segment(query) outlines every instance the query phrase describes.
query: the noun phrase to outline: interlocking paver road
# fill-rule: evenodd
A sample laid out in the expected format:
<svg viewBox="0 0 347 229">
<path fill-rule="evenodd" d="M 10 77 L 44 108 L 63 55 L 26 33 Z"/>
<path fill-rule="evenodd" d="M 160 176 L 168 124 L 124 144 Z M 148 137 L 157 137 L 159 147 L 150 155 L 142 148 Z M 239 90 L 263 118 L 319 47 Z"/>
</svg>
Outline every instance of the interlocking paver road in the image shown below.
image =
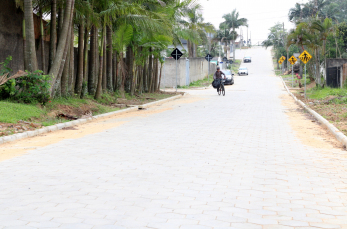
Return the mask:
<svg viewBox="0 0 347 229">
<path fill-rule="evenodd" d="M 304 145 L 295 135 L 281 101 L 281 96 L 286 94 L 278 78 L 273 76 L 269 52 L 259 48 L 248 51 L 254 61 L 249 65 L 250 76 L 236 78 L 234 86 L 228 88 L 225 97 L 218 96 L 215 90 L 195 90 L 186 97 L 143 112 L 150 112 L 146 115 L 133 115 L 110 119 L 105 122 L 125 122 L 120 126 L 76 139 L 69 139 L 31 151 L 22 156 L 0 162 L 0 228 L 160 228 L 164 229 L 179 228 L 183 229 L 240 228 L 347 228 L 347 193 L 346 152 L 341 149 L 325 150 Z"/>
</svg>

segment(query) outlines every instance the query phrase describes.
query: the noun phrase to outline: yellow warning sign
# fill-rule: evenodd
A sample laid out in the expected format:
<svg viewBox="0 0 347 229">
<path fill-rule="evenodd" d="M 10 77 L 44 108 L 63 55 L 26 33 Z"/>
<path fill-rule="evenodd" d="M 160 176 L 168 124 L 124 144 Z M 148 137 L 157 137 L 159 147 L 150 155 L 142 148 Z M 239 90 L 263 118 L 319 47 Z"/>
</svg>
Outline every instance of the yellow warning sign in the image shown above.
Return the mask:
<svg viewBox="0 0 347 229">
<path fill-rule="evenodd" d="M 289 58 L 289 62 L 293 65 L 296 63 L 297 59 L 293 56 Z"/>
<path fill-rule="evenodd" d="M 280 60 L 279 59 L 278 63 L 281 64 L 284 62 Z"/>
<path fill-rule="evenodd" d="M 283 62 L 286 60 L 286 57 L 283 56 L 279 59 Z"/>
<path fill-rule="evenodd" d="M 302 62 L 306 64 L 312 57 L 306 50 L 304 50 L 299 57 L 299 58 Z"/>
</svg>

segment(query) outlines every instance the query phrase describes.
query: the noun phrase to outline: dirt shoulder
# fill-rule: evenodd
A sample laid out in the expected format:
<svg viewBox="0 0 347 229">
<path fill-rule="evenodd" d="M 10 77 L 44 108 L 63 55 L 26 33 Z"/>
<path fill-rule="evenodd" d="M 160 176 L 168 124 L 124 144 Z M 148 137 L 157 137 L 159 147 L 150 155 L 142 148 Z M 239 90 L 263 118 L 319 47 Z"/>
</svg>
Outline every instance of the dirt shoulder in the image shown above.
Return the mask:
<svg viewBox="0 0 347 229">
<path fill-rule="evenodd" d="M 32 150 L 38 149 L 68 139 L 78 139 L 88 135 L 94 134 L 106 131 L 109 129 L 113 129 L 132 121 L 133 118 L 142 118 L 168 111 L 181 104 L 193 103 L 202 99 L 204 99 L 199 97 L 186 95 L 186 96 L 180 98 L 157 106 L 154 106 L 144 110 L 135 110 L 125 113 L 112 115 L 83 124 L 49 133 L 29 138 L 18 140 L 14 142 L 11 142 L 0 145 L 0 162 L 6 160 L 23 155 Z"/>
</svg>

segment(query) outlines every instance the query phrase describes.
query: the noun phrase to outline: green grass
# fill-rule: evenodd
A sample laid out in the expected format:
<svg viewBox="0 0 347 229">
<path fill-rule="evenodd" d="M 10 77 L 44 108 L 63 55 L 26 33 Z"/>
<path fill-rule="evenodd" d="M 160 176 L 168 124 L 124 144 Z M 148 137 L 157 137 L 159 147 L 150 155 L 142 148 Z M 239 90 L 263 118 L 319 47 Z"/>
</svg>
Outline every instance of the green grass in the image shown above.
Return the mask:
<svg viewBox="0 0 347 229">
<path fill-rule="evenodd" d="M 45 114 L 45 111 L 38 107 L 34 105 L 28 104 L 30 105 L 16 103 L 5 101 L 0 101 L 0 122 L 7 123 L 16 123 L 21 120 L 26 121 L 30 120 L 32 118 L 38 118 Z"/>
<path fill-rule="evenodd" d="M 178 86 L 178 88 L 186 89 L 193 88 L 201 87 L 205 87 L 211 84 L 213 80 L 213 75 L 211 75 L 213 74 L 209 75 L 209 77 L 204 78 L 204 79 L 192 82 L 191 82 L 189 86 Z"/>
<path fill-rule="evenodd" d="M 331 87 L 317 88 L 316 87 L 309 90 L 308 90 L 307 94 L 309 98 L 314 99 L 321 100 L 326 98 L 330 96 L 347 96 L 347 89 L 345 88 L 329 88 Z M 343 101 L 345 100 L 340 100 Z"/>
</svg>

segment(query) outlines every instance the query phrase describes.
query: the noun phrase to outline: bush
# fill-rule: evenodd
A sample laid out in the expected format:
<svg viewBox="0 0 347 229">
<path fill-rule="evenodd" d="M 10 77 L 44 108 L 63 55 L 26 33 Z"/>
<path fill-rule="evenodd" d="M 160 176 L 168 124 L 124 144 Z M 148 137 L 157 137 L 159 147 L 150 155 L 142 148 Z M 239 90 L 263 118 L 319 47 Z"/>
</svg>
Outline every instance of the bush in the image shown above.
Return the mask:
<svg viewBox="0 0 347 229">
<path fill-rule="evenodd" d="M 40 103 L 44 105 L 49 101 L 50 95 L 49 91 L 50 85 L 49 81 L 51 77 L 47 75 L 43 75 L 43 71 L 38 70 L 32 73 L 26 71 L 27 75 L 16 79 L 12 79 L 7 82 L 3 85 L 0 86 L 0 99 L 8 99 L 15 100 L 19 102 L 28 103 Z M 8 66 L 13 57 L 9 56 L 4 62 L 0 63 L 0 75 L 6 74 L 12 71 Z"/>
</svg>

